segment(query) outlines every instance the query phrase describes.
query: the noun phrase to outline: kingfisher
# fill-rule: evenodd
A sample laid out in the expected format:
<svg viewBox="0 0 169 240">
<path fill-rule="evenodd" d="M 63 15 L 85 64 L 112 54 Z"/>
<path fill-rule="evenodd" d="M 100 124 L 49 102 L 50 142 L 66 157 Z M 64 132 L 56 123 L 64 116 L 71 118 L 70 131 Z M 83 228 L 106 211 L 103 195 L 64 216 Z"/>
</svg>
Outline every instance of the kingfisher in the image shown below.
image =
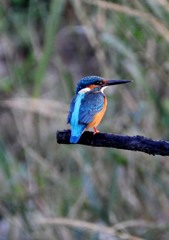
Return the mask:
<svg viewBox="0 0 169 240">
<path fill-rule="evenodd" d="M 67 123 L 69 123 L 71 127 L 71 130 L 70 143 L 74 143 L 74 144 L 78 142 L 82 134 L 85 130 L 89 128 L 93 128 L 94 130 L 94 134 L 98 133 L 99 132 L 97 128 L 97 127 L 100 123 L 105 113 L 107 106 L 107 98 L 104 93 L 104 89 L 110 86 L 119 84 L 123 84 L 131 82 L 130 80 L 108 80 L 98 76 L 86 76 L 81 79 L 78 83 L 76 89 L 75 95 L 72 100 L 71 102 L 69 111 L 67 119 Z"/>
</svg>

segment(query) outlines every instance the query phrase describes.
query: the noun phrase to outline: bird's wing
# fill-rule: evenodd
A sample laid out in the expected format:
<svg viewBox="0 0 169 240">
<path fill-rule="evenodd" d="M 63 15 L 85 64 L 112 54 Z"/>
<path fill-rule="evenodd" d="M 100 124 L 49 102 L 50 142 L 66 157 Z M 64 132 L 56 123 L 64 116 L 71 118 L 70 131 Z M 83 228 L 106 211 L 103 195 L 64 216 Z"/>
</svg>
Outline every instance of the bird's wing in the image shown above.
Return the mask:
<svg viewBox="0 0 169 240">
<path fill-rule="evenodd" d="M 71 102 L 68 115 L 67 120 L 67 124 L 70 123 L 70 118 L 71 120 L 72 113 L 74 109 L 75 104 L 76 96 L 74 96 Z"/>
<path fill-rule="evenodd" d="M 87 124 L 91 122 L 92 122 L 93 119 L 96 113 L 100 112 L 103 109 L 104 105 L 104 95 L 100 92 L 95 93 L 91 92 L 87 92 L 84 97 L 81 103 L 79 114 L 79 123 Z"/>
</svg>

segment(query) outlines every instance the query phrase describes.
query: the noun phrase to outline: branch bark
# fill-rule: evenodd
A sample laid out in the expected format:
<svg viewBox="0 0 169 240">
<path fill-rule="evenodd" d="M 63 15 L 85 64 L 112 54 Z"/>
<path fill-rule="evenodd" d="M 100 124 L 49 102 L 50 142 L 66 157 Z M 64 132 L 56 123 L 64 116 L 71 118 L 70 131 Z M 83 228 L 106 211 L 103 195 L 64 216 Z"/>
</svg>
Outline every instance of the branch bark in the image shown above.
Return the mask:
<svg viewBox="0 0 169 240">
<path fill-rule="evenodd" d="M 105 147 L 121 149 L 126 150 L 138 151 L 153 155 L 169 156 L 169 143 L 168 141 L 160 140 L 159 141 L 150 139 L 143 136 L 126 136 L 118 135 L 107 133 L 98 133 L 94 135 L 93 132 L 85 131 L 82 135 L 78 143 L 79 144 L 91 146 L 96 147 Z M 71 131 L 69 130 L 64 130 L 62 131 L 57 131 L 56 135 L 57 141 L 60 144 L 70 144 L 70 135 Z"/>
</svg>

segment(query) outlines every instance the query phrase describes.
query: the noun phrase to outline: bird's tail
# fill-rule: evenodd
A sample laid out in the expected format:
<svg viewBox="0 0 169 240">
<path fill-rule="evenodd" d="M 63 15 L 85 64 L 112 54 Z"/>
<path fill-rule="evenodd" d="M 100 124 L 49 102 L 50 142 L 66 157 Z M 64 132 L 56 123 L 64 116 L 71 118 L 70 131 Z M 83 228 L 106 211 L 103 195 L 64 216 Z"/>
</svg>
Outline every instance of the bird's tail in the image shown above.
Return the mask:
<svg viewBox="0 0 169 240">
<path fill-rule="evenodd" d="M 70 143 L 74 143 L 74 144 L 78 142 L 83 132 L 86 127 L 85 125 L 80 125 L 75 128 L 72 128 L 71 132 Z"/>
<path fill-rule="evenodd" d="M 70 139 L 70 143 L 77 143 L 79 140 L 81 136 L 82 135 L 78 136 L 71 136 Z"/>
</svg>

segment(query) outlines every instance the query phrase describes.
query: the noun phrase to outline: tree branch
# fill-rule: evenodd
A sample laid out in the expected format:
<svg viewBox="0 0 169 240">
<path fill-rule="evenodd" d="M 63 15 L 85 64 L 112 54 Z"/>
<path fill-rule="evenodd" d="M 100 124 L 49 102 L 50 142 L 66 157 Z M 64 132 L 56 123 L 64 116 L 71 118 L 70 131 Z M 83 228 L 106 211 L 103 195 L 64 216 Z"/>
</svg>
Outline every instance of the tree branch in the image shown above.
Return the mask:
<svg viewBox="0 0 169 240">
<path fill-rule="evenodd" d="M 139 151 L 143 152 L 148 154 L 155 155 L 169 156 L 169 142 L 161 140 L 159 141 L 152 140 L 152 139 L 141 136 L 126 136 L 118 135 L 107 133 L 98 133 L 94 135 L 93 132 L 85 131 L 82 135 L 78 143 L 79 144 L 91 146 L 96 147 L 108 147 L 126 150 Z M 70 135 L 71 131 L 69 130 L 64 130 L 62 131 L 57 131 L 56 135 L 57 141 L 60 144 L 70 144 Z"/>
</svg>

